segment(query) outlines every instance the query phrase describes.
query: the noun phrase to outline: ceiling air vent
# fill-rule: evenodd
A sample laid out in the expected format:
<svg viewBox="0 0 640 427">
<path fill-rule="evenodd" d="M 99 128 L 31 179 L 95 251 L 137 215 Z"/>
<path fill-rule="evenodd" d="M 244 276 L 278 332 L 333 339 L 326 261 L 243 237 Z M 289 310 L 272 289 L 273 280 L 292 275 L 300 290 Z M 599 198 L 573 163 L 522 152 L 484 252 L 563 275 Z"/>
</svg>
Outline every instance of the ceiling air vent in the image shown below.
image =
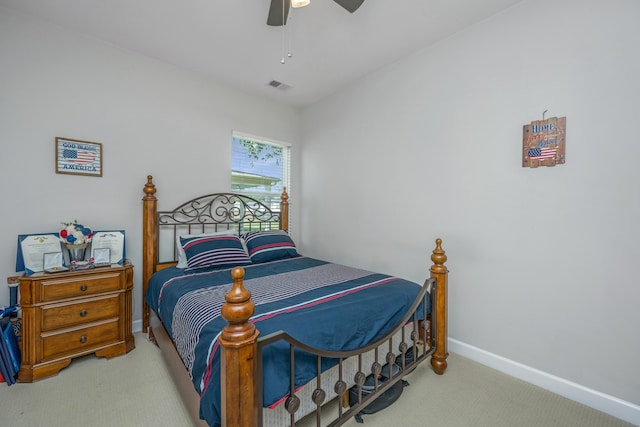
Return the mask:
<svg viewBox="0 0 640 427">
<path fill-rule="evenodd" d="M 271 80 L 268 84 L 270 86 L 279 90 L 286 90 L 291 88 L 292 86 L 286 84 L 275 80 Z"/>
</svg>

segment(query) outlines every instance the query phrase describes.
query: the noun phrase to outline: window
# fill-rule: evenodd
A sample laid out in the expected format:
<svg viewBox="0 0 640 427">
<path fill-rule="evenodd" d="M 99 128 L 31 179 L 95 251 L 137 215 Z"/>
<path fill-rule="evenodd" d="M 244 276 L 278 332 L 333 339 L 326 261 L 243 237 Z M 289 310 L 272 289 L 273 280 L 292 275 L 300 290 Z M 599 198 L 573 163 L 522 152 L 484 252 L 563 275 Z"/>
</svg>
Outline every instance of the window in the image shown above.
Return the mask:
<svg viewBox="0 0 640 427">
<path fill-rule="evenodd" d="M 284 186 L 289 193 L 290 165 L 290 145 L 234 132 L 232 136 L 232 192 L 242 193 L 261 201 L 275 211 L 279 211 L 281 195 Z"/>
</svg>

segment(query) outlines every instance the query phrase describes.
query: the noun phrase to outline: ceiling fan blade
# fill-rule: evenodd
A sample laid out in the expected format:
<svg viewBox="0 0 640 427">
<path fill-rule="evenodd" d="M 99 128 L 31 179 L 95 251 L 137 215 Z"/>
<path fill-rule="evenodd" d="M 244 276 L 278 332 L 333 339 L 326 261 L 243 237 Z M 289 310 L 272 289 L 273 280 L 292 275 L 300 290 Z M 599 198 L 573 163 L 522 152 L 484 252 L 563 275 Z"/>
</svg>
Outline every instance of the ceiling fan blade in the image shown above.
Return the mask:
<svg viewBox="0 0 640 427">
<path fill-rule="evenodd" d="M 351 13 L 353 13 L 361 6 L 364 1 L 365 0 L 334 0 L 335 2 Z"/>
<path fill-rule="evenodd" d="M 290 0 L 271 0 L 271 2 L 268 15 L 267 24 L 271 26 L 279 26 L 286 25 L 287 20 L 290 8 Z M 284 6 L 284 16 L 283 13 L 283 4 Z"/>
</svg>

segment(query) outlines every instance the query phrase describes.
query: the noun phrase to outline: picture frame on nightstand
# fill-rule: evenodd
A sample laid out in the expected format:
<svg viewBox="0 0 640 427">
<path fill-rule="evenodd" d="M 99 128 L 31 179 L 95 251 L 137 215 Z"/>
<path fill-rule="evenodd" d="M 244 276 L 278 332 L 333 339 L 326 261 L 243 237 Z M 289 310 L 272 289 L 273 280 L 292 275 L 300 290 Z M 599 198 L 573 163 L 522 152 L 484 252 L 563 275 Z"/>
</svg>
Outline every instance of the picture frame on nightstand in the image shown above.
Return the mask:
<svg viewBox="0 0 640 427">
<path fill-rule="evenodd" d="M 95 267 L 106 266 L 111 264 L 111 252 L 110 248 L 94 248 L 92 251 L 92 255 L 93 263 Z"/>
<path fill-rule="evenodd" d="M 18 235 L 16 265 L 16 271 L 25 271 L 26 275 L 44 271 L 44 253 L 58 253 L 62 254 L 62 247 L 57 233 L 42 233 L 40 234 L 24 234 Z"/>
<path fill-rule="evenodd" d="M 43 253 L 43 271 L 47 273 L 56 273 L 64 271 L 68 271 L 68 268 L 64 266 L 64 258 L 62 252 L 53 252 L 49 253 Z"/>
<path fill-rule="evenodd" d="M 94 258 L 94 264 L 96 256 L 95 251 L 101 249 L 110 249 L 109 262 L 111 264 L 117 264 L 122 265 L 125 257 L 125 230 L 107 230 L 105 231 L 95 231 L 91 243 L 91 257 Z"/>
</svg>

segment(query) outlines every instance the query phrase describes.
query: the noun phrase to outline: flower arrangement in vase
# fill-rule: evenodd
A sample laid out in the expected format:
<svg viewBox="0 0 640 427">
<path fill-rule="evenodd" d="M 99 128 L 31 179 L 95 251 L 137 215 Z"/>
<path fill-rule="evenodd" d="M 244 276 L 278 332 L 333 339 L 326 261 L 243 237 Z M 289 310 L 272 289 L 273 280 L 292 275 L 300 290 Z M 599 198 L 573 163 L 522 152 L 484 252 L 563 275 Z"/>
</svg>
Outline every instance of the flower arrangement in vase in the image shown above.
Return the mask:
<svg viewBox="0 0 640 427">
<path fill-rule="evenodd" d="M 90 228 L 78 223 L 77 220 L 70 222 L 63 222 L 64 227 L 59 232 L 59 236 L 62 243 L 64 243 L 69 251 L 71 262 L 84 261 L 84 253 L 88 243 L 90 242 L 93 236 L 93 232 Z"/>
</svg>

